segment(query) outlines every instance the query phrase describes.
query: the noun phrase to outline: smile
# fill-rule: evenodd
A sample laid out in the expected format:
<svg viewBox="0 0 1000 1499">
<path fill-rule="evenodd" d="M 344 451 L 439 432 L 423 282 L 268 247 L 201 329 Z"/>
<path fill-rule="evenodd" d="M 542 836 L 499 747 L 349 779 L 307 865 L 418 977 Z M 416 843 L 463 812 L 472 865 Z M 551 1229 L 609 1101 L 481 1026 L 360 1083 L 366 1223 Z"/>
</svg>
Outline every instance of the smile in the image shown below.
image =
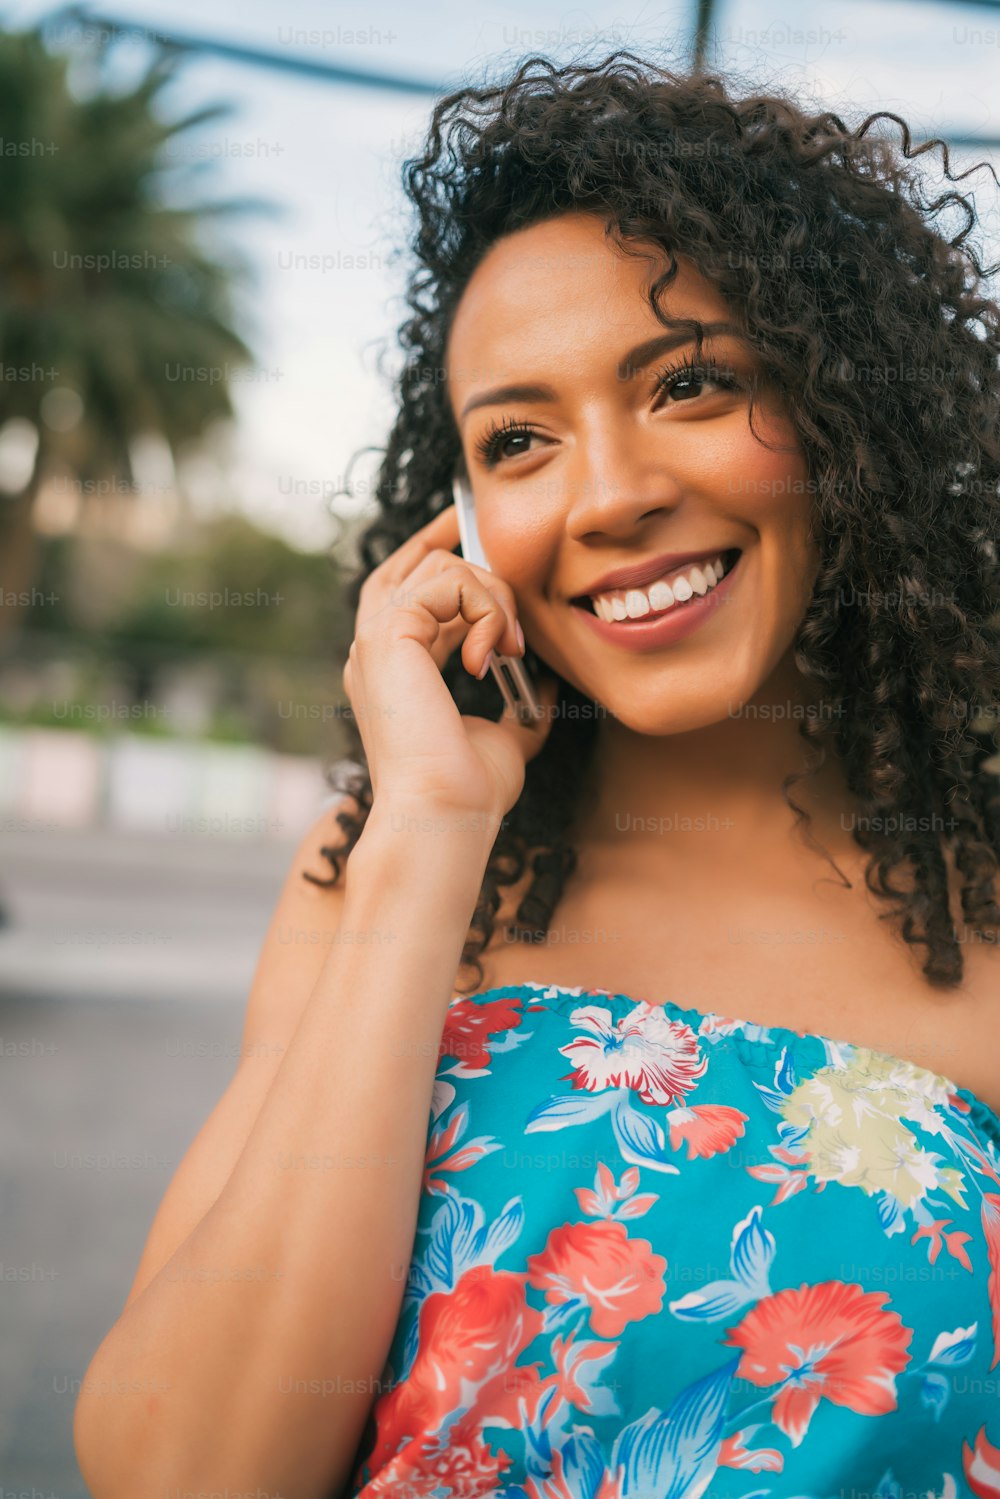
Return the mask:
<svg viewBox="0 0 1000 1499">
<path fill-rule="evenodd" d="M 696 629 L 728 599 L 743 553 L 739 551 L 727 551 L 704 563 L 689 564 L 642 589 L 617 590 L 597 597 L 572 600 L 571 605 L 586 622 L 588 627 L 609 643 L 640 651 L 649 651 L 684 637 Z"/>
<path fill-rule="evenodd" d="M 661 578 L 641 587 L 613 590 L 590 596 L 580 596 L 578 601 L 582 604 L 589 602 L 597 615 L 608 622 L 642 618 L 652 613 L 658 614 L 713 590 L 735 563 L 739 555 L 739 549 L 733 549 L 694 563 L 689 563 L 664 573 Z"/>
</svg>

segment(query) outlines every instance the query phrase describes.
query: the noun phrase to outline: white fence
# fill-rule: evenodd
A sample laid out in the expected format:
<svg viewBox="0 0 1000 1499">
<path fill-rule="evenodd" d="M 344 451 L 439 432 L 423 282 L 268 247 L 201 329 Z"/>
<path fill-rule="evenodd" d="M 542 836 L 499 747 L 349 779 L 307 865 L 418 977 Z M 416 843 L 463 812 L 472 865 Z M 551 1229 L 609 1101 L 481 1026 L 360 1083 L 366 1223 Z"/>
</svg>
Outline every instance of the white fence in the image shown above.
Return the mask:
<svg viewBox="0 0 1000 1499">
<path fill-rule="evenodd" d="M 121 732 L 104 738 L 74 730 L 0 728 L 0 823 L 10 828 L 117 828 L 167 834 L 214 834 L 220 837 L 295 840 L 330 796 L 319 759 L 285 755 L 254 746 L 213 742 L 163 739 Z"/>
</svg>

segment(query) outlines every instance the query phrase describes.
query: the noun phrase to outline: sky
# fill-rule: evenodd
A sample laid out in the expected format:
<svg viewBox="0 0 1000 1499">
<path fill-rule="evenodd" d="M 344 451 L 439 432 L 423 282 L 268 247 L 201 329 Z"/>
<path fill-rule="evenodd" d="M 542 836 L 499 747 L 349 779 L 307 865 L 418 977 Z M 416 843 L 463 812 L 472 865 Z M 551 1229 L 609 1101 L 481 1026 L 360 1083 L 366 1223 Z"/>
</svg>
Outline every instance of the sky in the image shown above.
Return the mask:
<svg viewBox="0 0 1000 1499">
<path fill-rule="evenodd" d="M 212 56 L 188 61 L 166 98 L 179 115 L 208 102 L 230 101 L 235 113 L 183 139 L 200 160 L 206 197 L 250 196 L 271 200 L 276 211 L 243 216 L 227 233 L 255 270 L 241 325 L 258 361 L 233 387 L 238 420 L 223 443 L 184 474 L 196 508 L 232 504 L 301 547 L 324 548 L 337 536 L 329 501 L 347 478 L 352 455 L 355 504 L 338 497 L 341 510 L 367 505 L 366 487 L 394 416 L 389 377 L 396 364 L 410 218 L 399 174 L 403 160 L 419 150 L 434 98 L 317 80 Z M 585 54 L 590 61 L 622 45 L 669 63 L 686 58 L 695 3 L 596 3 L 573 8 L 545 1 L 373 0 L 362 8 L 310 0 L 110 0 L 91 11 L 126 25 L 218 39 L 363 69 L 421 78 L 446 89 L 503 75 L 524 56 L 537 51 L 560 63 Z M 917 134 L 1000 134 L 1000 6 L 909 0 L 720 0 L 709 61 L 760 83 L 778 82 L 855 122 L 879 108 L 899 112 Z M 1000 193 L 985 170 L 962 185 L 975 191 L 988 258 L 1000 259 Z M 14 28 L 53 13 L 54 7 L 26 0 L 0 8 L 1 24 Z M 142 43 L 115 48 L 122 76 L 142 62 Z M 952 156 L 962 170 L 987 153 L 957 149 Z"/>
</svg>

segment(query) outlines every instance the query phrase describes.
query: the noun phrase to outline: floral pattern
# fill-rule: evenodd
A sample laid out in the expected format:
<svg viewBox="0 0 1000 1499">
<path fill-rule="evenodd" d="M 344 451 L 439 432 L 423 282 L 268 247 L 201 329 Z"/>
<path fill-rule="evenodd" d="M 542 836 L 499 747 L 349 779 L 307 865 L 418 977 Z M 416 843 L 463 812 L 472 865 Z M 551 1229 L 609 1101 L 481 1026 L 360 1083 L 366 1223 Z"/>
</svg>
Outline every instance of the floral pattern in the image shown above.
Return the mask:
<svg viewBox="0 0 1000 1499">
<path fill-rule="evenodd" d="M 381 1386 L 355 1460 L 349 1499 L 647 1499 L 826 1499 L 849 1488 L 886 1499 L 1000 1496 L 1000 1205 L 1000 1118 L 971 1092 L 916 1064 L 843 1041 L 597 990 L 522 984 L 452 1000 L 442 1034 L 414 1247 Z"/>
</svg>

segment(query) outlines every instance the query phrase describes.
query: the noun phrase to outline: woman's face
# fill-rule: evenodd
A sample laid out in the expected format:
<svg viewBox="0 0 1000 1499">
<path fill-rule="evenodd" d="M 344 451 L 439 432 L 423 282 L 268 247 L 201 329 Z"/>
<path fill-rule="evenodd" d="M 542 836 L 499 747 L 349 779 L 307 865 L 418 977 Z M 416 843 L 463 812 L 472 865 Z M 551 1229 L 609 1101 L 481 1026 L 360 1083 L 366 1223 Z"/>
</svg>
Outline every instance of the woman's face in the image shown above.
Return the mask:
<svg viewBox="0 0 1000 1499">
<path fill-rule="evenodd" d="M 546 664 L 637 733 L 664 734 L 699 728 L 723 719 L 751 700 L 786 656 L 811 594 L 819 559 L 810 539 L 808 473 L 790 424 L 765 389 L 759 395 L 754 422 L 769 448 L 750 431 L 746 379 L 757 367 L 753 352 L 734 332 L 706 334 L 699 357 L 694 339 L 664 327 L 653 314 L 644 291 L 665 262 L 623 254 L 606 240 L 601 217 L 574 211 L 509 235 L 495 244 L 474 272 L 455 313 L 445 358 L 449 394 L 474 495 L 478 530 L 492 569 L 511 584 L 528 644 Z M 661 616 L 676 614 L 669 638 L 646 637 L 669 595 L 643 584 L 651 608 L 641 621 L 599 629 L 597 618 L 570 600 L 593 593 L 606 574 L 672 554 L 710 558 L 737 548 L 742 553 L 717 598 L 709 580 L 670 563 L 657 572 L 676 600 Z M 705 324 L 734 322 L 728 304 L 685 260 L 659 305 L 671 317 L 695 317 Z M 644 607 L 625 588 L 600 590 L 620 597 L 629 611 Z M 639 346 L 674 336 L 675 347 L 648 352 Z M 686 362 L 697 368 L 686 376 L 675 371 Z M 721 381 L 707 368 L 711 360 L 723 371 Z M 666 366 L 673 384 L 657 386 Z"/>
</svg>

